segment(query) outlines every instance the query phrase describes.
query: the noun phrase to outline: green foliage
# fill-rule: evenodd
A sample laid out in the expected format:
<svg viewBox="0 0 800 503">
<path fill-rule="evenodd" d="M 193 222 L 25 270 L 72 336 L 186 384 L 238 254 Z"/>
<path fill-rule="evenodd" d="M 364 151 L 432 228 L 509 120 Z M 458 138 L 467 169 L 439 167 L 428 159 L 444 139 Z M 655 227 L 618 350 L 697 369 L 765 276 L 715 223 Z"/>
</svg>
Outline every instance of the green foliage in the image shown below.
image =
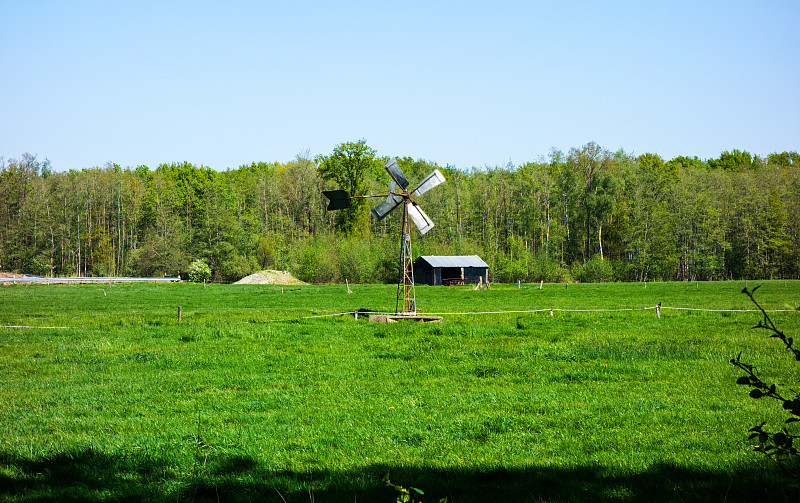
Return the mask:
<svg viewBox="0 0 800 503">
<path fill-rule="evenodd" d="M 800 166 L 800 153 L 794 151 L 790 152 L 785 151 L 780 153 L 773 153 L 768 156 L 768 163 L 777 167 L 784 168 L 791 166 Z"/>
<path fill-rule="evenodd" d="M 22 270 L 23 273 L 38 275 L 45 275 L 52 274 L 52 268 L 49 262 L 49 257 L 43 253 L 35 257 L 28 258 Z"/>
<path fill-rule="evenodd" d="M 590 260 L 583 264 L 579 265 L 574 274 L 575 279 L 584 283 L 602 283 L 614 281 L 614 270 L 612 264 L 607 260 L 603 260 L 599 255 L 595 255 Z"/>
<path fill-rule="evenodd" d="M 139 276 L 149 277 L 153 276 L 176 275 L 181 271 L 186 270 L 188 266 L 186 256 L 180 244 L 181 239 L 175 234 L 168 236 L 151 232 L 147 237 L 141 247 L 134 251 L 130 259 Z"/>
<path fill-rule="evenodd" d="M 325 234 L 321 233 L 314 238 L 298 243 L 293 251 L 297 264 L 298 278 L 309 283 L 344 283 L 346 279 L 351 283 L 388 282 L 396 282 L 398 273 L 398 259 L 395 239 L 386 238 L 382 239 L 366 237 L 345 236 L 329 233 Z"/>
<path fill-rule="evenodd" d="M 357 142 L 347 142 L 337 145 L 332 153 L 326 156 L 322 155 L 317 157 L 318 169 L 319 174 L 323 179 L 335 182 L 339 188 L 345 190 L 352 196 L 365 195 L 368 191 L 367 176 L 378 171 L 378 162 L 376 162 L 376 151 L 368 146 L 366 140 L 362 139 Z M 337 211 L 338 230 L 346 235 L 363 235 L 368 231 L 369 221 L 369 206 L 365 200 L 361 199 L 352 200 L 350 207 Z"/>
<path fill-rule="evenodd" d="M 256 257 L 258 264 L 261 269 L 273 269 L 276 264 L 276 245 L 275 241 L 263 236 L 259 238 L 258 245 L 256 252 Z"/>
<path fill-rule="evenodd" d="M 301 260 L 299 264 L 298 273 L 298 279 L 310 283 L 318 282 L 319 264 L 319 249 L 315 246 L 311 245 L 304 248 Z"/>
<path fill-rule="evenodd" d="M 792 478 L 800 480 L 800 472 L 795 471 L 799 453 L 797 445 L 800 439 L 795 427 L 790 431 L 795 422 L 800 421 L 800 391 L 764 381 L 755 366 L 741 361 L 741 351 L 730 363 L 747 373 L 737 379 L 737 384 L 752 387 L 749 396 L 754 399 L 770 398 L 777 401 L 789 417 L 785 419 L 783 428 L 779 431 L 765 431 L 766 421 L 750 429 L 749 439 L 758 441 L 754 451 L 760 452 L 779 465 Z M 754 293 L 761 286 L 757 286 L 751 290 L 745 289 L 741 292 L 749 297 L 761 313 L 762 318 L 754 328 L 766 330 L 772 338 L 778 339 L 796 362 L 800 362 L 800 349 L 795 348 L 793 338 L 785 335 L 774 323 L 766 311 L 754 298 Z"/>
<path fill-rule="evenodd" d="M 491 278 L 506 281 L 565 281 L 596 254 L 613 264 L 615 278 L 620 281 L 749 279 L 800 277 L 800 156 L 795 152 L 770 153 L 765 159 L 735 149 L 707 162 L 691 156 L 680 156 L 668 161 L 650 152 L 637 157 L 622 150 L 611 152 L 592 142 L 565 153 L 556 150 L 540 161 L 463 170 L 441 166 L 448 182 L 421 197 L 419 202 L 437 226 L 414 244 L 415 254 L 478 254 L 491 265 Z M 355 194 L 384 193 L 388 181 L 376 152 L 362 141 L 339 144 L 331 154 L 311 159 L 301 154 L 289 162 L 255 162 L 223 173 L 187 162 L 126 168 L 110 163 L 103 167 L 63 172 L 29 154 L 0 163 L 0 270 L 55 275 L 173 275 L 185 271 L 191 258 L 202 257 L 219 279 L 231 280 L 257 269 L 274 268 L 298 273 L 307 246 L 318 246 L 316 281 L 394 282 L 397 268 L 397 214 L 378 222 L 370 219 L 367 200 L 359 199 L 350 209 L 328 214 L 322 190 L 339 186 Z M 402 156 L 399 161 L 411 181 L 419 181 L 437 165 L 432 162 Z"/>
<path fill-rule="evenodd" d="M 494 275 L 495 281 L 510 283 L 522 280 L 527 281 L 528 277 L 526 264 L 524 259 L 514 258 L 514 260 L 510 260 L 510 257 L 500 256 L 497 260 Z"/>
<path fill-rule="evenodd" d="M 689 170 L 706 169 L 708 168 L 708 164 L 696 156 L 691 157 L 683 156 L 679 156 L 674 158 L 666 163 L 668 170 L 676 173 L 682 170 Z"/>
<path fill-rule="evenodd" d="M 555 282 L 560 282 L 565 278 L 564 271 L 553 258 L 546 256 L 543 252 L 534 257 L 532 262 L 531 281 L 542 281 L 550 283 Z"/>
<path fill-rule="evenodd" d="M 708 164 L 711 169 L 717 169 L 726 171 L 739 172 L 754 169 L 757 165 L 758 159 L 753 157 L 749 152 L 735 149 L 732 151 L 723 151 L 718 159 L 709 159 Z"/>
<path fill-rule="evenodd" d="M 384 483 L 395 491 L 396 499 L 396 503 L 420 503 L 424 501 L 424 493 L 421 489 L 414 487 L 405 487 L 401 485 L 396 485 L 391 482 L 389 478 L 389 473 L 387 472 L 384 478 Z M 439 503 L 447 503 L 447 497 L 439 499 Z"/>
<path fill-rule="evenodd" d="M 203 260 L 197 259 L 190 264 L 188 271 L 188 277 L 190 281 L 195 282 L 200 282 L 207 281 L 211 279 L 211 269 Z"/>
<path fill-rule="evenodd" d="M 226 281 L 236 281 L 257 271 L 259 268 L 255 258 L 245 256 L 235 253 L 230 253 L 221 263 L 217 274 Z"/>
</svg>

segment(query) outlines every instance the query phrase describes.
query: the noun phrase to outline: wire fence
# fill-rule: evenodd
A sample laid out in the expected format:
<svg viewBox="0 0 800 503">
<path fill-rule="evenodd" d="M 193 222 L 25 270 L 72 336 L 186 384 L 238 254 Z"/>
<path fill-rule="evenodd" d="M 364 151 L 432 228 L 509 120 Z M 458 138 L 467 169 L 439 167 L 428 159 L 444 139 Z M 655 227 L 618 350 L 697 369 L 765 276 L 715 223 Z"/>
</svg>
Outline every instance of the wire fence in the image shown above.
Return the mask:
<svg viewBox="0 0 800 503">
<path fill-rule="evenodd" d="M 627 312 L 655 310 L 659 312 L 663 310 L 697 311 L 704 312 L 734 312 L 738 313 L 755 312 L 761 312 L 757 309 L 717 309 L 678 307 L 671 306 L 656 305 L 652 306 L 629 308 L 587 308 L 581 309 L 559 308 L 543 308 L 524 310 L 483 311 L 465 312 L 418 312 L 417 315 L 428 316 L 470 316 L 516 314 L 525 314 L 545 312 L 553 313 L 558 312 L 588 313 L 593 312 Z M 309 319 L 341 316 L 370 315 L 394 315 L 398 313 L 375 311 L 347 311 L 343 312 L 300 317 L 302 319 Z M 795 312 L 795 309 L 766 309 L 767 313 Z"/>
<path fill-rule="evenodd" d="M 0 277 L 0 283 L 8 283 L 43 284 L 47 285 L 54 284 L 78 284 L 101 283 L 129 283 L 133 282 L 154 283 L 163 282 L 173 283 L 182 281 L 180 277 L 49 277 L 29 275 L 21 275 L 10 277 Z"/>
<path fill-rule="evenodd" d="M 448 312 L 418 312 L 418 316 L 473 316 L 490 315 L 529 314 L 547 312 L 551 314 L 558 312 L 569 313 L 585 313 L 624 312 L 647 311 L 656 310 L 660 318 L 660 311 L 668 310 L 719 313 L 723 312 L 736 313 L 750 313 L 761 312 L 757 309 L 728 309 L 696 308 L 672 306 L 654 305 L 655 306 L 612 308 L 585 308 L 581 309 L 563 308 L 541 308 L 525 310 L 516 310 Z M 263 322 L 284 322 L 295 321 L 299 319 L 310 319 L 329 318 L 343 316 L 371 315 L 394 316 L 399 313 L 380 311 L 357 310 L 304 316 L 296 318 L 280 318 L 265 320 Z M 60 329 L 77 328 L 68 326 L 42 326 L 20 325 L 2 325 L 0 328 L 51 329 Z M 766 313 L 798 312 L 797 309 L 765 309 Z"/>
</svg>

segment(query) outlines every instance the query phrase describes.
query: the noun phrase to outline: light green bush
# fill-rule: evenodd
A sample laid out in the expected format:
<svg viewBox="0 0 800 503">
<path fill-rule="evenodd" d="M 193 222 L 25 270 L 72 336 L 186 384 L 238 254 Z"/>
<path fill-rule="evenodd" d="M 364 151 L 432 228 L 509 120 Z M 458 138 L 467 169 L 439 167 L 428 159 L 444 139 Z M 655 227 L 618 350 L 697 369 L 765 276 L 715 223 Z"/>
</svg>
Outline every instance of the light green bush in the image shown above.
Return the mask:
<svg viewBox="0 0 800 503">
<path fill-rule="evenodd" d="M 188 273 L 190 281 L 197 282 L 205 281 L 210 280 L 211 276 L 211 268 L 202 260 L 199 259 L 194 261 L 190 264 Z"/>
</svg>

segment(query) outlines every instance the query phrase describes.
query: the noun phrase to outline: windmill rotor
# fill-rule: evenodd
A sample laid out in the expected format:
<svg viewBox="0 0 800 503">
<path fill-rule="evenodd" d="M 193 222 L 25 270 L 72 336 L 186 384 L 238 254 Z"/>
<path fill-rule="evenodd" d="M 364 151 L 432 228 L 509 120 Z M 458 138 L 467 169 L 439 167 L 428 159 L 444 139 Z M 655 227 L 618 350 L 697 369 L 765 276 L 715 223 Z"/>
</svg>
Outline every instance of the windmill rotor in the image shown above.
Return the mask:
<svg viewBox="0 0 800 503">
<path fill-rule="evenodd" d="M 422 236 L 435 226 L 433 222 L 413 198 L 420 196 L 426 192 L 444 182 L 445 178 L 437 168 L 431 173 L 411 191 L 408 190 L 409 182 L 399 165 L 396 159 L 392 159 L 383 166 L 391 178 L 388 194 L 384 195 L 376 195 L 354 196 L 343 190 L 322 191 L 329 201 L 327 209 L 332 210 L 344 209 L 350 206 L 352 199 L 385 197 L 385 200 L 371 209 L 371 214 L 376 220 L 381 221 L 399 206 L 403 206 L 402 226 L 400 239 L 401 243 L 401 259 L 396 309 L 396 315 L 407 315 L 416 314 L 416 310 L 410 232 L 409 220 L 413 221 Z"/>
</svg>

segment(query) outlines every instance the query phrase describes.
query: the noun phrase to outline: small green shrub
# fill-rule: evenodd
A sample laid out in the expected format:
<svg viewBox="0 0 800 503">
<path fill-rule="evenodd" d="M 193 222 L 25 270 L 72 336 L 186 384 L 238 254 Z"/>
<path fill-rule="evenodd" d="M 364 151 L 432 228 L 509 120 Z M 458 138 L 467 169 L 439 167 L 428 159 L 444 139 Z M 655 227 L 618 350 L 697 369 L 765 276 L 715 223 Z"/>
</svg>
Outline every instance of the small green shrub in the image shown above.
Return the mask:
<svg viewBox="0 0 800 503">
<path fill-rule="evenodd" d="M 254 273 L 258 267 L 255 258 L 248 257 L 234 253 L 229 255 L 221 264 L 217 272 L 218 276 L 227 281 L 235 281 Z"/>
<path fill-rule="evenodd" d="M 595 283 L 610 282 L 614 280 L 614 269 L 609 260 L 603 260 L 600 256 L 595 255 L 588 261 L 578 267 L 575 273 L 576 279 L 583 283 Z"/>
<path fill-rule="evenodd" d="M 424 492 L 420 489 L 412 486 L 407 487 L 400 485 L 396 485 L 391 482 L 389 478 L 389 473 L 387 473 L 384 478 L 384 482 L 386 486 L 391 488 L 395 491 L 396 503 L 421 503 L 424 499 Z M 446 497 L 439 500 L 439 503 L 447 503 L 447 499 Z"/>
<path fill-rule="evenodd" d="M 532 262 L 531 279 L 534 281 L 543 281 L 548 283 L 561 281 L 562 277 L 562 271 L 560 271 L 557 262 L 552 258 L 540 253 L 534 257 Z"/>
</svg>

